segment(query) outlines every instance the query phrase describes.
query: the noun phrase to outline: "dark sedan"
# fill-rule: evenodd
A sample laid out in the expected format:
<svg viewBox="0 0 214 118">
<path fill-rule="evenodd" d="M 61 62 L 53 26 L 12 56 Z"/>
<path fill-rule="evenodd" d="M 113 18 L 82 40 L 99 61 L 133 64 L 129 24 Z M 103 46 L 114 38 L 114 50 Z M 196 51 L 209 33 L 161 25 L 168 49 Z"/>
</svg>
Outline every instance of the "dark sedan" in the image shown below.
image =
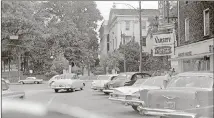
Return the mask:
<svg viewBox="0 0 214 118">
<path fill-rule="evenodd" d="M 105 85 L 105 90 L 102 91 L 106 94 L 112 93 L 113 92 L 113 88 L 115 88 L 125 86 L 130 86 L 134 84 L 138 79 L 148 79 L 146 78 L 151 77 L 151 75 L 147 73 L 133 72 L 127 72 L 125 73 L 121 73 L 117 76 L 115 80 L 111 81 Z"/>
</svg>

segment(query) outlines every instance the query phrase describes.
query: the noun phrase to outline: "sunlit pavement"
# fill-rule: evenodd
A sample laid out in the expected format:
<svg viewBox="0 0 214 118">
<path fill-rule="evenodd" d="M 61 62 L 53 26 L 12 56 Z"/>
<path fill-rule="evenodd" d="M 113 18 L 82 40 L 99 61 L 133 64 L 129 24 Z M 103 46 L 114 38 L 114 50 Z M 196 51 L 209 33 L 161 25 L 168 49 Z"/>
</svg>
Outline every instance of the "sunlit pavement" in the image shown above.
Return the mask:
<svg viewBox="0 0 214 118">
<path fill-rule="evenodd" d="M 86 87 L 81 91 L 69 92 L 65 92 L 55 93 L 54 90 L 50 89 L 47 84 L 34 84 L 14 85 L 10 85 L 10 89 L 13 90 L 21 90 L 25 91 L 26 95 L 26 100 L 41 102 L 44 104 L 59 103 L 63 103 L 72 106 L 80 107 L 91 112 L 101 115 L 105 115 L 109 118 L 138 118 L 142 117 L 129 106 L 125 106 L 121 104 L 112 103 L 109 99 L 108 101 L 108 96 L 98 91 L 94 91 L 90 89 L 90 83 L 86 83 Z"/>
</svg>

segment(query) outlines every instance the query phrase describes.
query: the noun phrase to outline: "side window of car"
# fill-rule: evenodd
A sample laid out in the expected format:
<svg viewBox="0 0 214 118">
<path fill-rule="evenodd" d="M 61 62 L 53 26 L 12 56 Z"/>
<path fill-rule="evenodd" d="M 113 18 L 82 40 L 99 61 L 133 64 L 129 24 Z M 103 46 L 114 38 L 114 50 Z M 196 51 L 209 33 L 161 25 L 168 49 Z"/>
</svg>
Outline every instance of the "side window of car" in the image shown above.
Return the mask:
<svg viewBox="0 0 214 118">
<path fill-rule="evenodd" d="M 141 74 L 142 78 L 146 79 L 147 78 L 152 77 L 148 74 Z"/>
</svg>

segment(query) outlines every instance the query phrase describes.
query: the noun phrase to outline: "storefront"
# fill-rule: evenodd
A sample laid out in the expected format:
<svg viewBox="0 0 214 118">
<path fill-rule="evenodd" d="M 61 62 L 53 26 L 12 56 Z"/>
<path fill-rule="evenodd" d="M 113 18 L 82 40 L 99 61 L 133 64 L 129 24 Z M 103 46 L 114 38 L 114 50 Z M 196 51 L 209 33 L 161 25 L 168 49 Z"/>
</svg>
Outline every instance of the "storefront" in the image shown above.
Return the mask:
<svg viewBox="0 0 214 118">
<path fill-rule="evenodd" d="M 175 70 L 179 72 L 196 71 L 213 71 L 213 60 L 214 62 L 213 53 L 213 41 L 214 39 L 210 39 L 210 40 L 201 41 L 196 43 L 191 44 L 179 47 L 178 46 L 175 50 L 175 54 L 171 59 L 171 63 L 173 63 L 177 62 L 177 65 L 174 65 L 174 67 L 171 67 L 177 69 Z"/>
</svg>

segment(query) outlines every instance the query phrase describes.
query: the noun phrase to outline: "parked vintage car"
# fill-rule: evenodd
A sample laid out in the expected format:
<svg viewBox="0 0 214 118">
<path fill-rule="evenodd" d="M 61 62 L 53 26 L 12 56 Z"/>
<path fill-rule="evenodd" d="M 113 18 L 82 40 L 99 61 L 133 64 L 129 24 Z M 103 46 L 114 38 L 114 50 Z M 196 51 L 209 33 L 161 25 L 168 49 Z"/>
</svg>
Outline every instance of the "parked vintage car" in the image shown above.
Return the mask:
<svg viewBox="0 0 214 118">
<path fill-rule="evenodd" d="M 83 88 L 85 85 L 84 81 L 82 79 L 81 81 L 77 74 L 63 74 L 58 76 L 62 79 L 55 80 L 51 85 L 51 88 L 54 89 L 54 90 L 56 93 L 60 90 L 65 90 L 70 91 L 79 90 L 77 89 L 83 90 Z"/>
<path fill-rule="evenodd" d="M 60 79 L 59 75 L 57 75 L 53 76 L 48 82 L 48 84 L 50 87 L 52 83 L 56 80 Z"/>
<path fill-rule="evenodd" d="M 146 78 L 151 77 L 151 75 L 147 73 L 133 72 L 128 72 L 124 73 L 120 73 L 116 78 L 116 79 L 108 83 L 104 90 L 102 91 L 106 94 L 112 93 L 114 90 L 112 89 L 124 86 L 129 86 L 133 85 L 136 81 L 138 79 L 143 79 L 141 78 L 148 79 Z"/>
<path fill-rule="evenodd" d="M 97 81 L 93 82 L 91 88 L 95 90 L 100 90 L 101 92 L 104 88 L 104 85 L 108 82 L 113 80 L 119 75 L 117 74 L 110 74 L 108 75 L 99 75 L 97 79 Z"/>
<path fill-rule="evenodd" d="M 152 90 L 147 93 L 147 101 L 144 107 L 139 105 L 138 109 L 142 113 L 140 114 L 151 115 L 158 117 L 165 117 L 196 118 L 213 118 L 213 72 L 184 72 L 186 73 L 181 73 L 172 78 L 165 89 L 161 90 Z"/>
<path fill-rule="evenodd" d="M 2 84 L 1 83 L 2 87 L 2 97 L 3 99 L 8 98 L 21 98 L 21 99 L 25 98 L 25 92 L 21 91 L 13 91 L 9 89 L 9 85 L 4 81 L 6 80 L 1 80 Z"/>
<path fill-rule="evenodd" d="M 38 79 L 35 77 L 28 77 L 24 80 L 19 80 L 18 82 L 22 84 L 39 84 L 43 83 L 43 79 Z"/>
<path fill-rule="evenodd" d="M 140 91 L 145 90 L 149 91 L 147 90 L 161 89 L 163 85 L 163 81 L 167 78 L 164 76 L 154 76 L 156 77 L 151 77 L 147 79 L 139 79 L 131 86 L 127 86 L 116 88 L 115 88 L 113 93 L 111 94 L 110 95 L 109 99 L 113 101 L 117 101 L 121 103 L 126 105 L 127 106 L 132 106 L 132 108 L 136 111 L 138 111 L 137 108 L 144 101 L 140 101 Z"/>
</svg>

